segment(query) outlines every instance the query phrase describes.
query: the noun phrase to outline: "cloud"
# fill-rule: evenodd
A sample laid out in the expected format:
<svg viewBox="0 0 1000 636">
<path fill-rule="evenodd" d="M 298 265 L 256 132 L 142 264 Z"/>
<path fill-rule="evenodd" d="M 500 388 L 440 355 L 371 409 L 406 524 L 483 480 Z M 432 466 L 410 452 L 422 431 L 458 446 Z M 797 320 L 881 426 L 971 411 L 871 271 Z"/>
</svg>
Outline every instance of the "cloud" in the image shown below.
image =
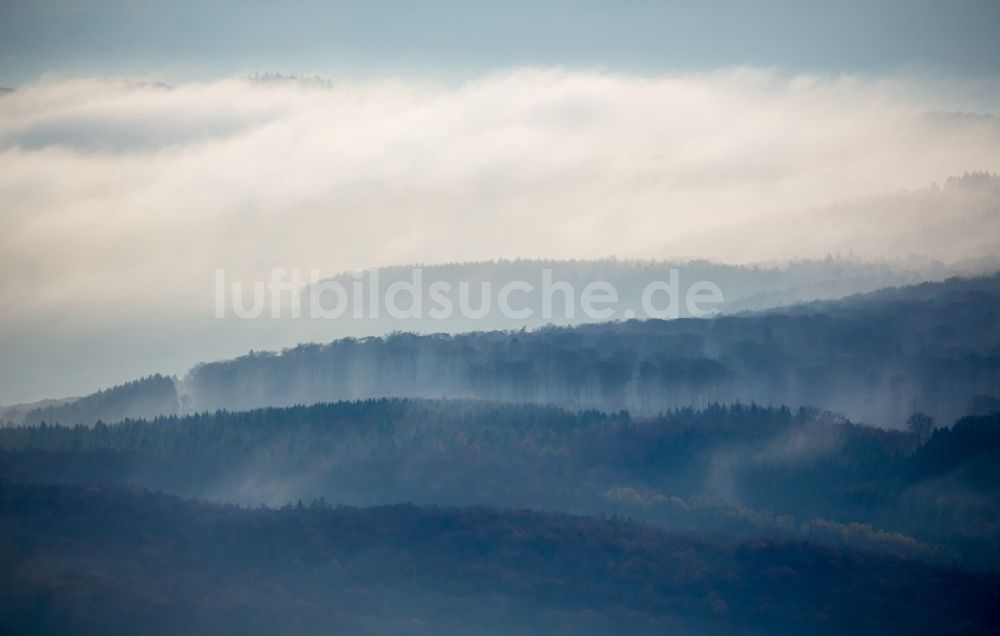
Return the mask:
<svg viewBox="0 0 1000 636">
<path fill-rule="evenodd" d="M 1000 171 L 1000 124 L 992 112 L 999 90 L 987 81 L 944 84 L 933 77 L 786 76 L 769 70 L 738 68 L 702 73 L 649 76 L 527 67 L 490 74 L 457 85 L 395 79 L 341 82 L 234 79 L 171 86 L 106 79 L 47 78 L 0 96 L 0 297 L 5 309 L 0 335 L 13 342 L 22 329 L 53 330 L 57 320 L 119 321 L 139 333 L 153 321 L 209 319 L 213 312 L 214 268 L 225 267 L 231 279 L 264 280 L 272 267 L 320 268 L 324 274 L 379 265 L 508 257 L 588 258 L 609 256 L 701 257 L 731 261 L 818 256 L 862 241 L 870 226 L 853 226 L 832 240 L 815 240 L 812 218 L 828 214 L 833 202 L 922 187 L 970 169 Z M 927 243 L 903 238 L 885 257 L 928 249 Z M 795 219 L 787 231 L 773 221 L 776 211 Z M 934 216 L 940 207 L 925 205 L 913 224 Z"/>
</svg>

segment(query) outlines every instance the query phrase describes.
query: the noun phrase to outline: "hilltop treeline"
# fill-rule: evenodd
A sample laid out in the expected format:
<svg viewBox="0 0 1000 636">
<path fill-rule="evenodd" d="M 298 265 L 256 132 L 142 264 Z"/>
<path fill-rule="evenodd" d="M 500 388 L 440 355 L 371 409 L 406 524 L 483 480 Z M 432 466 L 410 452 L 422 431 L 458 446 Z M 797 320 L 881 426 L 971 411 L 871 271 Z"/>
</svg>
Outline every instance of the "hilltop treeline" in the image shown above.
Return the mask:
<svg viewBox="0 0 1000 636">
<path fill-rule="evenodd" d="M 200 365 L 192 370 L 180 388 L 193 410 L 240 409 L 386 396 L 459 397 L 552 404 L 578 409 L 628 410 L 638 414 L 652 414 L 673 408 L 735 401 L 812 406 L 842 413 L 853 419 L 898 429 L 917 410 L 947 422 L 963 415 L 969 398 L 1000 393 L 1000 276 L 886 290 L 874 294 L 756 314 L 701 320 L 635 321 L 521 332 L 479 332 L 455 335 L 394 334 L 384 338 L 346 339 L 323 345 L 303 345 L 277 353 L 254 353 L 234 360 Z"/>
<path fill-rule="evenodd" d="M 32 409 L 24 417 L 24 424 L 38 424 L 42 422 L 59 422 L 67 424 L 86 423 L 93 423 L 98 420 L 111 421 L 118 421 L 131 418 L 152 417 L 177 413 L 179 406 L 178 396 L 174 379 L 159 374 L 155 374 L 92 394 L 82 398 L 55 405 Z"/>
<path fill-rule="evenodd" d="M 305 344 L 279 352 L 254 352 L 236 359 L 197 365 L 179 382 L 157 375 L 78 399 L 32 410 L 20 420 L 30 423 L 87 423 L 218 409 L 234 410 L 383 397 L 468 398 L 556 405 L 572 409 L 626 410 L 642 416 L 673 409 L 739 401 L 814 407 L 841 413 L 854 420 L 899 429 L 915 411 L 948 423 L 965 414 L 971 399 L 997 401 L 1000 387 L 1000 275 L 881 290 L 875 293 L 757 313 L 702 319 L 631 321 L 534 330 L 431 334 L 395 333 L 384 337 L 348 338 L 325 344 Z"/>
</svg>

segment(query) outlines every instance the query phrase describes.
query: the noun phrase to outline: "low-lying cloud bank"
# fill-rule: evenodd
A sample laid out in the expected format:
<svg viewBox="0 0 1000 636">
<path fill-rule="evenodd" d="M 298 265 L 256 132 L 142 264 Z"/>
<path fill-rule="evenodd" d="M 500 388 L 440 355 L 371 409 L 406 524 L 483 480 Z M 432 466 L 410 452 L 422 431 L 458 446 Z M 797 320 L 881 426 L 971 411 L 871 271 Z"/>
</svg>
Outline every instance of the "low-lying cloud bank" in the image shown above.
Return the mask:
<svg viewBox="0 0 1000 636">
<path fill-rule="evenodd" d="M 131 330 L 128 340 L 147 342 L 152 329 L 168 342 L 200 332 L 213 315 L 215 268 L 225 268 L 231 280 L 266 280 L 272 267 L 319 269 L 325 274 L 372 266 L 524 257 L 593 258 L 610 256 L 755 262 L 852 253 L 863 258 L 901 258 L 912 254 L 948 260 L 990 255 L 996 249 L 998 196 L 994 181 L 936 190 L 929 186 L 972 170 L 1000 173 L 1000 88 L 986 80 L 945 84 L 928 77 L 785 76 L 769 70 L 738 68 L 708 73 L 647 76 L 551 69 L 515 69 L 452 85 L 403 80 L 331 81 L 274 78 L 234 79 L 170 86 L 103 78 L 47 78 L 0 96 L 0 304 L 0 352 L 23 359 L 54 334 L 64 334 L 57 360 L 76 339 L 95 350 L 109 346 L 86 335 L 83 323 Z M 0 380 L 20 385 L 25 366 L 0 368 Z M 211 358 L 215 351 L 186 351 L 183 360 Z"/>
<path fill-rule="evenodd" d="M 857 236 L 807 243 L 816 254 L 802 253 L 800 236 L 780 235 L 772 223 L 754 235 L 754 220 L 776 210 L 802 209 L 899 189 L 923 188 L 966 170 L 1000 171 L 1000 117 L 941 113 L 941 107 L 963 107 L 961 90 L 935 91 L 918 80 L 791 77 L 749 68 L 705 74 L 647 77 L 550 69 L 526 69 L 497 73 L 456 86 L 390 81 L 352 82 L 234 79 L 172 87 L 107 79 L 42 80 L 0 98 L 0 187 L 4 231 L 0 240 L 0 302 L 28 313 L 127 299 L 131 308 L 210 308 L 213 269 L 226 266 L 234 275 L 259 276 L 275 266 L 321 268 L 330 273 L 355 267 L 507 257 L 697 256 L 731 261 L 821 256 L 832 247 L 847 252 Z M 741 243 L 767 243 L 766 253 L 738 249 L 712 232 L 736 226 Z M 928 252 L 928 245 L 893 244 L 885 257 Z M 931 205 L 908 223 L 929 223 L 940 206 Z M 990 91 L 976 86 L 977 107 Z M 953 257 L 944 247 L 932 256 Z"/>
</svg>

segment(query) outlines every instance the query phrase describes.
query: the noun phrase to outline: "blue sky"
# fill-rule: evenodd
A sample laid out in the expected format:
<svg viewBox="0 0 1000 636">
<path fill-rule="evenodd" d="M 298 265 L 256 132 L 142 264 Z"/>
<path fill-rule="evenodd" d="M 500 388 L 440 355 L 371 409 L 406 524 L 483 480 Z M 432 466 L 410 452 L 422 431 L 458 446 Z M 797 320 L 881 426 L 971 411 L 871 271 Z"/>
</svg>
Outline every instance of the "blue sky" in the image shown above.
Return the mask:
<svg viewBox="0 0 1000 636">
<path fill-rule="evenodd" d="M 0 5 L 0 85 L 17 86 L 45 74 L 80 75 L 154 75 L 169 79 L 203 79 L 265 71 L 335 75 L 391 74 L 465 76 L 510 66 L 555 65 L 648 72 L 698 70 L 737 65 L 773 67 L 786 72 L 879 73 L 914 66 L 952 73 L 992 76 L 1000 66 L 1000 4 L 995 0 L 932 2 L 925 0 L 877 0 L 816 3 L 776 0 L 762 2 L 538 1 L 481 2 L 452 0 L 425 2 L 382 0 L 327 2 L 238 2 L 86 0 L 4 0 Z"/>
</svg>

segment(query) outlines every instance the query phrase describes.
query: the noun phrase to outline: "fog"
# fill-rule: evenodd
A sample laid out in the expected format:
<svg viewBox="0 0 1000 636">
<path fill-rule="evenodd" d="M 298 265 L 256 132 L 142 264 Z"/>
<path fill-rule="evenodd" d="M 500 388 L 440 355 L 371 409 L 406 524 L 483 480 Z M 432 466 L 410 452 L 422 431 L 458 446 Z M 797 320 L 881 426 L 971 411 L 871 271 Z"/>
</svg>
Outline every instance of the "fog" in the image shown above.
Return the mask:
<svg viewBox="0 0 1000 636">
<path fill-rule="evenodd" d="M 882 259 L 915 256 L 953 261 L 995 253 L 996 189 L 967 196 L 947 192 L 946 179 L 973 170 L 1000 171 L 1000 125 L 996 83 L 988 80 L 947 80 L 916 72 L 882 76 L 791 76 L 767 69 L 732 68 L 700 73 L 649 75 L 522 67 L 451 84 L 403 79 L 335 81 L 261 77 L 174 85 L 97 77 L 47 77 L 0 96 L 0 196 L 3 200 L 0 240 L 0 342 L 3 403 L 85 392 L 154 371 L 178 373 L 197 361 L 235 355 L 252 348 L 280 348 L 304 339 L 297 333 L 254 325 L 222 326 L 212 321 L 214 271 L 224 267 L 232 280 L 265 280 L 274 267 L 319 269 L 326 275 L 376 266 L 508 258 L 704 258 L 738 263 L 824 257 L 830 253 Z M 365 331 L 323 325 L 324 340 Z"/>
</svg>

